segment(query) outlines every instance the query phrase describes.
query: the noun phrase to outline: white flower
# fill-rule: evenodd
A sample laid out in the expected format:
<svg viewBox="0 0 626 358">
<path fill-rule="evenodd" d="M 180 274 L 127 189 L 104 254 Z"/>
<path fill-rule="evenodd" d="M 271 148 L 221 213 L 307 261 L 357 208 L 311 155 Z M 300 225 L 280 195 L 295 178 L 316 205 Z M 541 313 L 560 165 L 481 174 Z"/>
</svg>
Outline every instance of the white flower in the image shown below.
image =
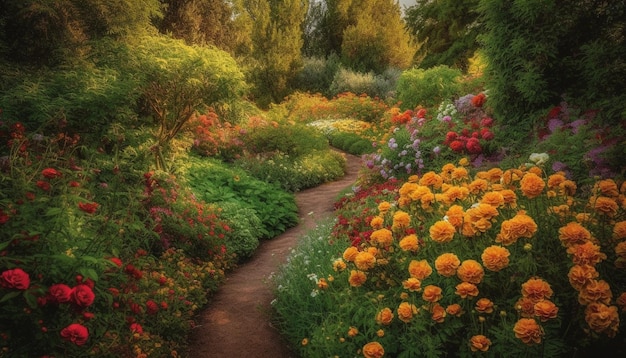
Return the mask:
<svg viewBox="0 0 626 358">
<path fill-rule="evenodd" d="M 545 164 L 549 159 L 549 155 L 546 153 L 532 153 L 529 158 L 530 161 L 534 163 L 538 166 Z"/>
</svg>

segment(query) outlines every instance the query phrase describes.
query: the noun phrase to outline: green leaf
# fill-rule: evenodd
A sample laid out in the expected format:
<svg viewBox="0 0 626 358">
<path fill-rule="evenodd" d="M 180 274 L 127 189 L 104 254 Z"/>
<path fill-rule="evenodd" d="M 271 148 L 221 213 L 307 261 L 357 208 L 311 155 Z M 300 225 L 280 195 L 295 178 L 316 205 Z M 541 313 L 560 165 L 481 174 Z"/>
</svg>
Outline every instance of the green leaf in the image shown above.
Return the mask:
<svg viewBox="0 0 626 358">
<path fill-rule="evenodd" d="M 6 294 L 0 299 L 0 303 L 7 301 L 15 297 L 19 296 L 21 292 L 19 291 L 13 291 Z"/>
</svg>

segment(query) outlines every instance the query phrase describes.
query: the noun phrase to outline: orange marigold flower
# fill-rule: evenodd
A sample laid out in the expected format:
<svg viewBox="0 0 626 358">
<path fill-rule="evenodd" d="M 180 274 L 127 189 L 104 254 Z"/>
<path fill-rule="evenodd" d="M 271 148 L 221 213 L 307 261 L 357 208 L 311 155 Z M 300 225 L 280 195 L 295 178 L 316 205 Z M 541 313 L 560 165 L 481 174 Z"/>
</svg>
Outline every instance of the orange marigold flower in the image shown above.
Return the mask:
<svg viewBox="0 0 626 358">
<path fill-rule="evenodd" d="M 615 224 L 613 228 L 613 239 L 617 240 L 621 240 L 626 238 L 626 221 L 620 221 Z"/>
<path fill-rule="evenodd" d="M 389 202 L 385 201 L 384 201 L 380 203 L 379 202 L 378 209 L 382 216 L 383 215 L 391 208 L 391 204 Z"/>
<path fill-rule="evenodd" d="M 381 229 L 384 223 L 384 219 L 380 216 L 374 216 L 370 222 L 370 226 L 374 229 Z"/>
<path fill-rule="evenodd" d="M 534 308 L 535 302 L 531 299 L 527 297 L 522 297 L 516 302 L 515 307 L 515 308 L 519 313 L 521 317 L 529 318 L 534 316 Z"/>
<path fill-rule="evenodd" d="M 517 207 L 517 196 L 513 190 L 507 189 L 505 189 L 500 191 L 501 195 L 502 195 L 504 200 L 505 206 L 509 208 L 513 208 Z"/>
<path fill-rule="evenodd" d="M 572 246 L 567 249 L 567 253 L 572 255 L 572 260 L 574 264 L 581 265 L 594 265 L 602 261 L 608 257 L 604 253 L 600 252 L 600 247 L 596 245 L 589 241 L 583 244 L 575 245 Z"/>
<path fill-rule="evenodd" d="M 352 270 L 349 278 L 349 282 L 350 286 L 355 287 L 359 287 L 363 285 L 366 282 L 367 276 L 364 272 L 355 270 Z"/>
<path fill-rule="evenodd" d="M 446 212 L 446 215 L 445 220 L 449 222 L 451 224 L 456 228 L 458 228 L 462 227 L 463 222 L 465 213 L 464 212 L 463 208 L 459 205 L 451 205 Z"/>
<path fill-rule="evenodd" d="M 463 180 L 468 178 L 469 177 L 469 173 L 467 169 L 463 167 L 457 167 L 452 171 L 450 176 L 452 180 Z"/>
<path fill-rule="evenodd" d="M 521 292 L 523 296 L 529 298 L 535 302 L 544 299 L 549 298 L 553 295 L 553 291 L 551 287 L 547 282 L 542 279 L 538 278 L 531 278 L 521 285 Z"/>
<path fill-rule="evenodd" d="M 544 333 L 541 327 L 534 319 L 530 318 L 522 318 L 518 320 L 513 329 L 516 337 L 526 344 L 537 344 L 541 343 L 541 340 Z"/>
<path fill-rule="evenodd" d="M 471 283 L 467 282 L 462 282 L 458 284 L 457 284 L 455 293 L 464 299 L 470 297 L 477 297 L 479 293 L 477 286 Z"/>
<path fill-rule="evenodd" d="M 355 326 L 350 326 L 347 335 L 350 337 L 355 337 L 359 332 L 358 328 L 354 327 Z"/>
<path fill-rule="evenodd" d="M 323 290 L 328 288 L 328 281 L 324 278 L 320 278 L 317 283 L 318 288 Z"/>
<path fill-rule="evenodd" d="M 359 251 L 356 247 L 352 246 L 349 246 L 344 252 L 342 256 L 344 260 L 348 261 L 349 262 L 353 262 Z"/>
<path fill-rule="evenodd" d="M 410 223 L 410 218 L 409 214 L 403 211 L 398 210 L 394 213 L 393 218 L 392 229 L 400 229 L 408 227 Z"/>
<path fill-rule="evenodd" d="M 485 248 L 481 256 L 482 261 L 485 268 L 492 271 L 496 272 L 501 270 L 509 265 L 509 258 L 510 254 L 509 250 L 500 246 L 492 245 L 492 246 Z"/>
<path fill-rule="evenodd" d="M 438 273 L 443 276 L 448 277 L 454 276 L 457 270 L 461 263 L 458 257 L 453 253 L 444 253 L 438 257 L 435 261 L 435 267 Z"/>
<path fill-rule="evenodd" d="M 534 220 L 530 216 L 526 215 L 524 211 L 519 211 L 513 218 L 502 222 L 499 234 L 497 236 L 495 241 L 504 245 L 509 245 L 515 243 L 520 238 L 531 238 L 536 232 L 538 227 Z"/>
<path fill-rule="evenodd" d="M 524 196 L 530 198 L 534 198 L 540 196 L 545 186 L 543 179 L 536 174 L 531 172 L 527 172 L 522 178 L 520 182 L 520 188 Z"/>
<path fill-rule="evenodd" d="M 417 237 L 415 234 L 411 234 L 406 236 L 400 240 L 399 245 L 402 250 L 407 251 L 411 251 L 416 252 L 419 248 L 419 242 Z"/>
<path fill-rule="evenodd" d="M 586 265 L 575 265 L 570 268 L 568 275 L 568 278 L 570 283 L 573 288 L 577 290 L 581 290 L 585 285 L 599 276 L 599 274 L 594 266 Z"/>
<path fill-rule="evenodd" d="M 593 189 L 594 193 L 597 193 L 607 197 L 615 198 L 619 196 L 619 191 L 618 187 L 616 183 L 613 179 L 604 179 L 606 180 L 601 180 L 595 183 Z"/>
<path fill-rule="evenodd" d="M 430 227 L 429 232 L 432 240 L 439 243 L 443 243 L 450 242 L 453 238 L 456 231 L 455 227 L 447 221 L 442 220 L 436 222 Z"/>
<path fill-rule="evenodd" d="M 522 170 L 516 169 L 507 169 L 503 174 L 501 181 L 502 184 L 507 185 L 511 185 L 513 182 L 518 181 L 522 178 L 523 174 Z"/>
<path fill-rule="evenodd" d="M 626 266 L 626 241 L 622 241 L 615 246 L 614 250 L 616 254 L 617 258 L 615 262 L 615 266 L 619 268 L 625 268 Z"/>
<path fill-rule="evenodd" d="M 438 303 L 434 303 L 436 304 L 433 304 L 430 310 L 430 311 L 432 315 L 432 320 L 438 323 L 443 323 L 445 319 L 446 315 L 446 310 Z"/>
<path fill-rule="evenodd" d="M 384 308 L 378 312 L 375 319 L 378 324 L 385 325 L 390 325 L 393 320 L 394 316 L 393 311 L 389 308 Z"/>
<path fill-rule="evenodd" d="M 612 298 L 612 293 L 609 285 L 606 281 L 602 280 L 590 280 L 579 292 L 578 300 L 581 305 L 587 305 L 591 303 L 602 303 L 608 305 Z"/>
<path fill-rule="evenodd" d="M 558 308 L 552 301 L 544 299 L 534 304 L 534 315 L 538 317 L 543 323 L 549 319 L 556 318 L 558 313 Z"/>
<path fill-rule="evenodd" d="M 418 261 L 416 260 L 412 260 L 409 265 L 408 269 L 410 276 L 418 279 L 423 280 L 432 274 L 432 268 L 426 260 L 422 260 Z"/>
<path fill-rule="evenodd" d="M 376 259 L 374 255 L 373 256 L 370 252 L 364 251 L 363 252 L 359 252 L 356 256 L 354 260 L 354 262 L 357 268 L 362 271 L 366 271 L 374 267 L 376 263 Z"/>
<path fill-rule="evenodd" d="M 407 323 L 411 321 L 414 315 L 418 313 L 418 310 L 416 306 L 407 302 L 402 302 L 399 306 L 397 310 L 397 314 L 399 319 L 404 322 Z"/>
<path fill-rule="evenodd" d="M 482 281 L 484 274 L 484 270 L 482 266 L 477 261 L 469 259 L 462 262 L 457 271 L 457 276 L 463 281 L 469 282 L 474 284 L 478 284 Z"/>
<path fill-rule="evenodd" d="M 584 227 L 580 224 L 576 222 L 569 222 L 566 226 L 559 228 L 559 239 L 564 247 L 569 247 L 578 244 L 582 244 L 592 239 L 591 233 Z"/>
<path fill-rule="evenodd" d="M 493 309 L 494 305 L 492 301 L 487 298 L 480 298 L 476 303 L 476 307 L 475 305 L 476 311 L 477 311 L 481 313 L 485 313 L 489 314 L 493 312 Z"/>
<path fill-rule="evenodd" d="M 607 216 L 612 217 L 617 213 L 619 207 L 615 199 L 607 197 L 601 196 L 599 197 L 591 197 L 590 202 L 593 206 L 596 211 Z"/>
<path fill-rule="evenodd" d="M 487 190 L 489 186 L 489 184 L 486 180 L 482 179 L 476 179 L 474 180 L 468 184 L 468 188 L 471 194 L 479 194 Z"/>
<path fill-rule="evenodd" d="M 424 288 L 423 292 L 422 297 L 425 301 L 433 303 L 438 301 L 443 297 L 442 293 L 442 289 L 440 287 L 433 285 L 429 285 Z"/>
<path fill-rule="evenodd" d="M 421 185 L 431 187 L 435 189 L 436 189 L 440 188 L 443 182 L 443 178 L 438 174 L 434 173 L 436 172 L 431 171 L 431 172 L 426 173 L 420 178 L 419 183 Z"/>
<path fill-rule="evenodd" d="M 472 352 L 476 352 L 478 351 L 485 352 L 490 348 L 491 342 L 486 336 L 482 335 L 475 335 L 470 338 L 470 348 Z"/>
<path fill-rule="evenodd" d="M 500 192 L 495 191 L 491 191 L 484 194 L 480 201 L 480 203 L 486 204 L 490 205 L 494 207 L 500 207 L 504 205 L 505 204 L 504 197 Z"/>
<path fill-rule="evenodd" d="M 408 290 L 412 292 L 417 292 L 421 290 L 421 282 L 419 279 L 411 277 L 404 281 L 403 282 L 403 287 Z"/>
<path fill-rule="evenodd" d="M 408 181 L 410 182 L 406 182 L 399 188 L 398 192 L 401 197 L 408 197 L 420 186 L 415 182 Z"/>
<path fill-rule="evenodd" d="M 387 247 L 391 245 L 393 241 L 393 236 L 392 232 L 388 229 L 384 228 L 382 228 L 372 232 L 370 236 L 371 241 L 377 245 L 378 246 L 383 247 Z"/>
<path fill-rule="evenodd" d="M 619 327 L 619 316 L 617 306 L 610 306 L 600 303 L 590 303 L 585 310 L 585 319 L 590 328 L 597 333 L 604 333 L 611 337 L 615 336 Z"/>
<path fill-rule="evenodd" d="M 557 174 L 550 175 L 547 182 L 548 188 L 553 189 L 558 189 L 561 184 L 567 180 L 565 176 L 561 173 L 557 173 Z"/>
<path fill-rule="evenodd" d="M 383 357 L 385 352 L 383 347 L 380 343 L 376 342 L 369 342 L 363 346 L 362 351 L 365 358 L 379 358 Z"/>
<path fill-rule="evenodd" d="M 502 169 L 498 168 L 492 168 L 487 171 L 487 175 L 486 179 L 490 181 L 491 183 L 495 183 L 500 182 L 504 173 Z"/>
<path fill-rule="evenodd" d="M 460 317 L 464 312 L 460 304 L 452 304 L 446 307 L 446 313 L 452 316 Z"/>
</svg>

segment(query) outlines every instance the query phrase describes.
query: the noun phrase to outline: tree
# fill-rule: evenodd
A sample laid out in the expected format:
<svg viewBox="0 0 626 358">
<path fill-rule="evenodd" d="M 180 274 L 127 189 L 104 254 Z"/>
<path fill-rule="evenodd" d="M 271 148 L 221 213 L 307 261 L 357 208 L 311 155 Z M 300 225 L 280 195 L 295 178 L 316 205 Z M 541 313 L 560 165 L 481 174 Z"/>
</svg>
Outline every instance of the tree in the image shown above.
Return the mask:
<svg viewBox="0 0 626 358">
<path fill-rule="evenodd" d="M 245 2 L 248 13 L 253 22 L 252 34 L 251 79 L 254 86 L 253 93 L 259 105 L 265 107 L 274 102 L 280 102 L 289 92 L 289 84 L 302 67 L 302 61 L 301 50 L 303 45 L 302 32 L 302 26 L 308 6 L 308 0 L 250 0 Z"/>
<path fill-rule="evenodd" d="M 154 30 L 150 22 L 161 15 L 159 0 L 146 0 L 141 2 L 130 0 L 109 1 L 105 0 L 22 0 L 18 1 L 8 0 L 0 0 L 0 47 L 3 57 L 13 61 L 38 65 L 55 65 L 72 60 L 89 52 L 88 42 L 104 37 L 118 38 Z"/>
<path fill-rule="evenodd" d="M 463 71 L 467 70 L 469 64 L 468 60 L 479 47 L 477 37 L 481 31 L 481 27 L 477 10 L 479 0 L 468 0 L 464 1 L 452 0 L 418 0 L 416 5 L 406 8 L 405 18 L 409 30 L 421 45 L 416 55 L 416 61 L 423 69 L 439 65 L 445 65 L 458 68 Z"/>
</svg>

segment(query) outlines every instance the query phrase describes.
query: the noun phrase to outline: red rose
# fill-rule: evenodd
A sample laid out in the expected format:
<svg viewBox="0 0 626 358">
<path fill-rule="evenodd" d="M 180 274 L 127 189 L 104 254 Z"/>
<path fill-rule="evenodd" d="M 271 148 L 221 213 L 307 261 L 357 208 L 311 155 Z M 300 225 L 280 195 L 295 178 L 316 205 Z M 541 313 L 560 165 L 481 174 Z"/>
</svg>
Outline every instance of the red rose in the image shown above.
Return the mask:
<svg viewBox="0 0 626 358">
<path fill-rule="evenodd" d="M 453 151 L 458 152 L 462 152 L 464 148 L 464 143 L 458 140 L 455 140 L 450 143 L 450 147 Z"/>
<path fill-rule="evenodd" d="M 87 342 L 89 333 L 87 328 L 83 325 L 74 323 L 75 324 L 71 324 L 62 330 L 60 334 L 63 339 L 67 341 L 71 342 L 78 346 L 82 346 Z"/>
<path fill-rule="evenodd" d="M 494 138 L 494 134 L 488 129 L 487 128 L 483 128 L 481 131 L 481 135 L 482 139 L 486 140 L 490 140 Z"/>
<path fill-rule="evenodd" d="M 123 263 L 122 262 L 119 258 L 114 257 L 112 258 L 108 259 L 116 265 L 116 266 L 121 267 Z"/>
<path fill-rule="evenodd" d="M 87 213 L 92 214 L 96 211 L 99 205 L 100 204 L 94 203 L 87 203 L 79 202 L 78 205 L 81 210 Z"/>
<path fill-rule="evenodd" d="M 63 303 L 71 301 L 72 289 L 68 285 L 64 284 L 55 284 L 50 287 L 48 291 L 48 295 L 51 301 L 57 303 Z"/>
<path fill-rule="evenodd" d="M 152 300 L 148 300 L 146 303 L 146 309 L 148 314 L 156 314 L 159 310 L 157 303 Z"/>
<path fill-rule="evenodd" d="M 84 284 L 79 284 L 72 289 L 72 293 L 71 295 L 73 302 L 77 305 L 81 307 L 87 307 L 91 305 L 95 299 L 95 295 L 92 290 L 88 285 Z"/>
<path fill-rule="evenodd" d="M 457 134 L 456 132 L 450 131 L 446 133 L 446 136 L 445 143 L 449 143 L 456 139 L 458 135 Z"/>
<path fill-rule="evenodd" d="M 478 140 L 478 139 L 471 137 L 473 138 L 468 139 L 467 143 L 466 144 L 466 149 L 467 149 L 469 153 L 476 154 L 481 152 L 483 150 L 482 149 Z"/>
<path fill-rule="evenodd" d="M 422 109 L 424 108 L 420 109 L 416 112 L 416 117 L 419 118 L 425 118 L 426 113 L 426 109 Z"/>
<path fill-rule="evenodd" d="M 493 123 L 493 119 L 488 117 L 486 117 L 481 120 L 481 126 L 486 127 L 491 127 Z"/>
<path fill-rule="evenodd" d="M 131 332 L 141 334 L 143 334 L 143 329 L 141 325 L 137 323 L 132 323 L 130 326 L 130 328 Z"/>
<path fill-rule="evenodd" d="M 44 177 L 49 179 L 53 179 L 61 176 L 61 173 L 55 169 L 53 168 L 45 168 L 47 169 L 43 169 L 42 172 L 41 172 Z"/>
<path fill-rule="evenodd" d="M 484 104 L 486 97 L 484 94 L 485 93 L 480 93 L 472 98 L 471 101 L 472 105 L 476 107 L 482 107 L 483 103 Z"/>
<path fill-rule="evenodd" d="M 45 191 L 49 191 L 51 187 L 49 183 L 45 181 L 39 180 L 36 183 L 36 185 L 40 188 Z"/>
<path fill-rule="evenodd" d="M 4 271 L 0 277 L 0 286 L 4 288 L 23 290 L 29 289 L 30 283 L 30 278 L 28 274 L 20 268 L 13 269 Z"/>
</svg>

